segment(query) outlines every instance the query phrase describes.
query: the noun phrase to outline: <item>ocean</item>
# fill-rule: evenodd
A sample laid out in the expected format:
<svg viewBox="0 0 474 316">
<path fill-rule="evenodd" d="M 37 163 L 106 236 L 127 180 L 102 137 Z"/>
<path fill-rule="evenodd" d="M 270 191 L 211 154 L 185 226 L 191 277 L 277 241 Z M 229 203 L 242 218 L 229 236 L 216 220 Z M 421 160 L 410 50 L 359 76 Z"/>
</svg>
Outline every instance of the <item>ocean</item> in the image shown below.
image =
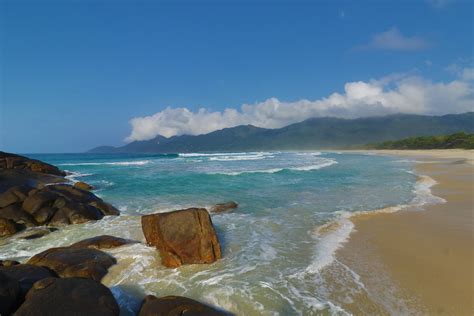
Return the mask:
<svg viewBox="0 0 474 316">
<path fill-rule="evenodd" d="M 414 161 L 375 155 L 333 152 L 247 152 L 241 153 L 181 154 L 36 154 L 27 156 L 45 161 L 71 172 L 70 179 L 74 181 L 84 181 L 94 186 L 96 194 L 122 211 L 119 217 L 107 217 L 100 221 L 68 226 L 39 239 L 27 240 L 12 238 L 0 245 L 0 259 L 10 258 L 24 261 L 35 254 L 52 247 L 68 245 L 82 239 L 104 234 L 144 241 L 140 223 L 140 215 L 194 207 L 210 207 L 219 202 L 236 201 L 240 206 L 235 212 L 211 215 L 222 247 L 223 258 L 212 265 L 191 265 L 169 270 L 161 265 L 157 251 L 140 242 L 107 251 L 119 260 L 102 282 L 110 287 L 122 310 L 122 315 L 135 315 L 144 295 L 182 295 L 208 303 L 239 315 L 345 315 L 344 305 L 357 304 L 357 299 L 365 289 L 363 283 L 352 269 L 337 260 L 335 253 L 344 244 L 354 227 L 349 219 L 353 213 L 383 211 L 395 211 L 408 205 L 436 202 L 429 189 L 433 182 L 430 178 L 421 177 L 412 172 Z"/>
</svg>

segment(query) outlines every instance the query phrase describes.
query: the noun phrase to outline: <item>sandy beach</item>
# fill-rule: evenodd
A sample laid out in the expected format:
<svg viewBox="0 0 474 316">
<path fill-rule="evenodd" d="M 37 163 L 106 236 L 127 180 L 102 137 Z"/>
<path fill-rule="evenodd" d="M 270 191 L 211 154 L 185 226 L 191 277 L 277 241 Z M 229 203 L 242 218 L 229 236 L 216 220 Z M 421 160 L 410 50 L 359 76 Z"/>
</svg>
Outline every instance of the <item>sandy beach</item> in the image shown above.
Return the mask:
<svg viewBox="0 0 474 316">
<path fill-rule="evenodd" d="M 370 151 L 377 154 L 411 157 L 417 160 L 415 171 L 420 175 L 427 175 L 438 183 L 431 188 L 433 194 L 446 200 L 445 203 L 424 206 L 422 209 L 408 208 L 395 213 L 379 213 L 369 216 L 355 216 L 351 218 L 355 226 L 348 242 L 337 253 L 338 260 L 349 266 L 359 275 L 369 294 L 369 298 L 388 314 L 470 315 L 474 315 L 473 298 L 473 273 L 474 225 L 473 216 L 474 168 L 473 163 L 474 151 L 459 150 L 387 151 Z M 357 310 L 351 310 L 357 315 Z M 351 309 L 350 304 L 346 308 Z"/>
</svg>

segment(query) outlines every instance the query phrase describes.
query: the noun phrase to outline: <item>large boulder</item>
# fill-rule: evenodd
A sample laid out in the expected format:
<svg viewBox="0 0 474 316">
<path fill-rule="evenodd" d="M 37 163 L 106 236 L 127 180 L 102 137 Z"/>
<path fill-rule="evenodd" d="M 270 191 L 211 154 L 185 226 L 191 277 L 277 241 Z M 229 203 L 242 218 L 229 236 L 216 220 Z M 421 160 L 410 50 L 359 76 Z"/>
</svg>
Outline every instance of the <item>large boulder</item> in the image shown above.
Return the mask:
<svg viewBox="0 0 474 316">
<path fill-rule="evenodd" d="M 0 272 L 0 315 L 11 315 L 15 310 L 21 301 L 21 290 L 19 282 L 9 277 L 5 273 Z"/>
<path fill-rule="evenodd" d="M 148 245 L 156 246 L 160 252 L 162 264 L 168 267 L 177 267 L 183 264 L 194 264 L 211 263 L 222 257 L 219 243 L 210 216 L 206 209 L 198 208 L 191 208 L 165 213 L 160 213 L 142 216 L 142 228 Z"/>
<path fill-rule="evenodd" d="M 17 204 L 12 204 L 14 205 L 10 205 L 5 208 L 0 209 L 0 218 L 10 219 L 11 220 L 18 224 L 28 227 L 32 227 L 37 225 L 37 223 L 33 216 L 21 208 L 21 206 Z"/>
<path fill-rule="evenodd" d="M 54 272 L 44 267 L 37 266 L 28 264 L 17 264 L 13 265 L 0 266 L 0 273 L 4 274 L 10 278 L 17 281 L 20 285 L 23 298 L 33 285 L 36 282 L 42 279 L 50 277 L 55 277 L 56 275 Z"/>
<path fill-rule="evenodd" d="M 220 203 L 219 203 L 215 205 L 211 208 L 211 212 L 218 213 L 229 211 L 237 208 L 238 206 L 238 204 L 237 203 L 233 201 L 228 201 L 230 202 Z"/>
<path fill-rule="evenodd" d="M 134 241 L 108 235 L 102 235 L 82 240 L 78 242 L 71 245 L 70 248 L 88 248 L 103 249 L 107 249 L 119 247 L 127 244 L 134 243 Z"/>
<path fill-rule="evenodd" d="M 28 185 L 21 185 L 19 186 L 15 186 L 0 194 L 0 208 L 3 208 L 16 203 L 20 203 L 25 200 L 28 195 L 28 193 L 34 188 Z"/>
<path fill-rule="evenodd" d="M 44 316 L 83 315 L 92 316 L 112 316 L 119 315 L 119 307 L 110 290 L 99 282 L 90 279 L 74 278 L 59 279 L 57 278 L 47 278 L 35 283 L 32 288 L 28 293 L 24 302 L 15 313 L 16 316 L 27 316 L 31 315 Z"/>
<path fill-rule="evenodd" d="M 54 175 L 59 176 L 66 176 L 65 172 L 52 165 L 37 160 L 14 154 L 2 152 L 0 150 L 0 170 L 14 169 L 19 170 L 26 170 L 37 173 L 41 173 Z"/>
<path fill-rule="evenodd" d="M 169 296 L 158 298 L 149 294 L 144 300 L 137 316 L 219 316 L 226 315 L 226 313 L 218 311 L 208 306 L 194 300 L 185 297 L 175 296 Z"/>
<path fill-rule="evenodd" d="M 110 255 L 97 249 L 83 248 L 78 248 L 61 247 L 57 248 L 52 248 L 37 254 L 28 260 L 27 264 L 46 267 L 52 270 L 58 275 L 63 278 L 70 277 L 82 277 L 100 281 L 108 272 L 108 268 L 116 263 L 116 259 Z"/>
</svg>

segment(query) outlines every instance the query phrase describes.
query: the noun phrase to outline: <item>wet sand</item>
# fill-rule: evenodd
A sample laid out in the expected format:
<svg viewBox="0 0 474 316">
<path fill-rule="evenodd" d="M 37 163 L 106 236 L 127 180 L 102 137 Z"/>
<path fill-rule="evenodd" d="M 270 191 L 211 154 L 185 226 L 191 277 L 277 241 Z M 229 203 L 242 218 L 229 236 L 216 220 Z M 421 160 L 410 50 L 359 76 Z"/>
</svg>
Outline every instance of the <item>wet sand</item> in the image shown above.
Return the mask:
<svg viewBox="0 0 474 316">
<path fill-rule="evenodd" d="M 419 161 L 416 166 L 416 172 L 421 175 L 428 175 L 439 183 L 431 188 L 433 194 L 446 200 L 446 203 L 425 206 L 422 210 L 410 208 L 391 214 L 381 213 L 370 215 L 355 216 L 351 219 L 356 227 L 349 240 L 337 254 L 338 260 L 350 267 L 361 276 L 361 280 L 365 285 L 370 301 L 379 306 L 385 314 L 474 315 L 473 297 L 474 271 L 473 255 L 474 249 L 474 178 L 473 151 L 441 151 L 373 151 L 376 153 L 414 157 Z M 357 314 L 358 310 L 347 304 L 345 308 Z"/>
</svg>

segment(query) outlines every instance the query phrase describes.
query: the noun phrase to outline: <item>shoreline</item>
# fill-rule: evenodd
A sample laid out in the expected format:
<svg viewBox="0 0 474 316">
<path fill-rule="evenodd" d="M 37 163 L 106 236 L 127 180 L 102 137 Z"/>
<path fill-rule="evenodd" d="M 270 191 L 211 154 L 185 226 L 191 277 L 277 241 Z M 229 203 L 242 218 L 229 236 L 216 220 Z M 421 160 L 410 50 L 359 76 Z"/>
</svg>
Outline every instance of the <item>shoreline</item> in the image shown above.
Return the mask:
<svg viewBox="0 0 474 316">
<path fill-rule="evenodd" d="M 473 159 L 474 151 L 470 150 L 368 150 L 351 152 L 398 156 L 406 158 L 416 158 L 415 171 L 419 177 L 428 176 L 437 182 L 430 189 L 434 196 L 444 199 L 447 202 L 424 205 L 421 209 L 415 205 L 409 205 L 395 212 L 380 212 L 355 215 L 349 218 L 355 226 L 346 243 L 336 251 L 336 258 L 356 272 L 364 283 L 370 300 L 388 314 L 403 314 L 474 315 L 473 300 L 473 230 L 473 200 L 472 196 L 474 173 Z M 348 304 L 344 309 L 358 313 L 358 309 Z"/>
</svg>

